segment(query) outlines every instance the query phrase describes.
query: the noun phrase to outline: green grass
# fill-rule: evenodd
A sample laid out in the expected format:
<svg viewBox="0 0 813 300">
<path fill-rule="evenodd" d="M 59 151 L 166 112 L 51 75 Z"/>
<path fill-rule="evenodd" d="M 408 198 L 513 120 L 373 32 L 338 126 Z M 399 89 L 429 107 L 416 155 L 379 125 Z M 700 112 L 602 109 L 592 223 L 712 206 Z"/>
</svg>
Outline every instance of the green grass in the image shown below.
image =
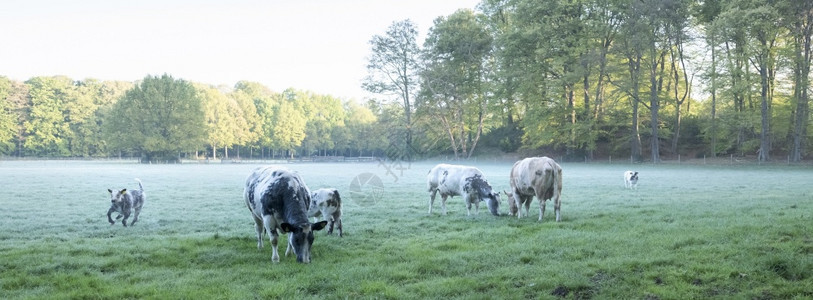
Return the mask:
<svg viewBox="0 0 813 300">
<path fill-rule="evenodd" d="M 469 217 L 459 196 L 448 201 L 449 214 L 441 217 L 438 200 L 432 215 L 428 215 L 425 175 L 433 163 L 405 164 L 391 175 L 379 163 L 286 165 L 300 172 L 310 188 L 337 187 L 344 196 L 344 238 L 317 233 L 310 265 L 297 264 L 291 255 L 272 264 L 270 244 L 257 251 L 252 220 L 242 198 L 244 179 L 257 164 L 153 165 L 107 162 L 39 161 L 0 161 L 0 299 L 137 298 L 185 299 L 246 298 L 417 298 L 514 299 L 529 298 L 608 299 L 681 299 L 698 298 L 813 299 L 813 170 L 799 167 L 755 166 L 704 166 L 563 164 L 562 222 L 556 224 L 551 203 L 542 222 L 537 222 L 538 202 L 533 202 L 529 218 L 492 217 L 483 206 L 480 215 Z M 107 224 L 108 188 L 135 188 L 134 176 L 143 180 L 148 199 L 137 225 L 126 228 Z M 469 163 L 480 167 L 497 190 L 507 189 L 511 163 Z M 384 191 L 365 186 L 360 193 L 350 192 L 354 176 L 368 172 L 380 177 Z M 622 172 L 628 169 L 641 171 L 638 191 L 623 189 Z M 284 235 L 279 249 L 285 253 Z"/>
</svg>

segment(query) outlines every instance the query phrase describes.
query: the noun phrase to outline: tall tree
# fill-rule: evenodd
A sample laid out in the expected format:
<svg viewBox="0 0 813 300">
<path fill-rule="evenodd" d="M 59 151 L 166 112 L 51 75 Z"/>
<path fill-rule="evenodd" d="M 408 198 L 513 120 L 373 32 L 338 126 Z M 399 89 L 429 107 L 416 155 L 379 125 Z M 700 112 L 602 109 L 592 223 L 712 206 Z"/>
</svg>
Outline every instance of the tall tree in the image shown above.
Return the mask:
<svg viewBox="0 0 813 300">
<path fill-rule="evenodd" d="M 161 76 L 148 76 L 126 93 L 115 105 L 105 124 L 105 131 L 111 145 L 117 149 L 134 150 L 142 153 L 142 162 L 158 162 L 165 161 L 176 162 L 180 160 L 179 152 L 198 149 L 204 144 L 206 124 L 202 101 L 191 83 L 165 74 Z"/>
<path fill-rule="evenodd" d="M 0 76 L 0 154 L 9 154 L 14 148 L 13 138 L 14 138 L 16 131 L 16 117 L 14 113 L 14 106 L 8 98 L 12 88 L 11 80 L 3 76 Z"/>
<path fill-rule="evenodd" d="M 793 98 L 796 103 L 793 124 L 791 152 L 791 159 L 795 162 L 801 161 L 806 151 L 806 138 L 810 112 L 809 105 L 810 76 L 811 62 L 813 58 L 813 2 L 805 0 L 791 0 L 781 6 L 781 15 L 792 16 L 785 19 L 784 25 L 790 32 L 792 52 Z"/>
<path fill-rule="evenodd" d="M 439 119 L 449 137 L 449 141 L 456 158 L 468 158 L 472 155 L 483 132 L 488 105 L 484 85 L 485 76 L 484 63 L 490 54 L 492 38 L 472 10 L 461 9 L 449 16 L 437 18 L 424 44 L 426 69 L 422 74 L 422 108 L 427 115 Z"/>
<path fill-rule="evenodd" d="M 29 87 L 29 97 L 31 105 L 29 119 L 24 124 L 27 136 L 24 145 L 25 150 L 28 154 L 36 156 L 70 156 L 69 141 L 71 133 L 69 123 L 65 121 L 71 117 L 66 115 L 66 104 L 73 99 L 75 90 L 72 79 L 62 76 L 54 77 L 35 77 L 25 82 Z"/>
<path fill-rule="evenodd" d="M 217 147 L 223 147 L 224 151 L 224 158 L 229 158 L 228 152 L 228 148 L 239 142 L 241 138 L 249 128 L 242 109 L 234 99 L 229 97 L 216 88 L 209 86 L 197 85 L 196 88 L 203 104 L 203 108 L 205 115 L 207 140 L 212 148 L 212 158 L 217 158 L 216 151 Z"/>
<path fill-rule="evenodd" d="M 367 68 L 369 75 L 364 79 L 363 87 L 373 93 L 396 97 L 402 104 L 404 120 L 405 140 L 404 158 L 411 161 L 414 150 L 412 143 L 413 123 L 412 116 L 414 109 L 413 104 L 418 82 L 417 78 L 419 69 L 420 50 L 417 43 L 417 37 L 418 33 L 416 25 L 411 20 L 404 20 L 393 23 L 388 29 L 385 36 L 376 35 L 371 40 L 372 52 L 368 62 Z"/>
<path fill-rule="evenodd" d="M 260 148 L 273 148 L 278 145 L 273 139 L 273 132 L 275 115 L 274 114 L 274 109 L 277 105 L 280 97 L 269 89 L 258 82 L 240 81 L 235 86 L 234 94 L 236 98 L 245 99 L 240 101 L 242 107 L 246 107 L 248 103 L 251 103 L 256 114 L 256 120 L 246 119 L 251 122 L 252 134 L 248 136 L 247 140 L 251 143 L 256 142 Z M 250 107 L 243 110 L 250 111 Z"/>
</svg>

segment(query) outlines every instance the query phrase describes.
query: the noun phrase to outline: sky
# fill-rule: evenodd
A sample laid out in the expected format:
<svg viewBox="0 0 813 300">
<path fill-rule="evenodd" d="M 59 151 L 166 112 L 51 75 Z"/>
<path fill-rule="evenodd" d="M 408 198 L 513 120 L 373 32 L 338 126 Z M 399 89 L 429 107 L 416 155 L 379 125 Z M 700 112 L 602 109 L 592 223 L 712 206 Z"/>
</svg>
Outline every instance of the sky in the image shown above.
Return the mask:
<svg viewBox="0 0 813 300">
<path fill-rule="evenodd" d="M 76 80 L 88 79 L 135 81 L 150 75 L 170 74 L 173 78 L 208 84 L 232 86 L 241 80 L 258 82 L 277 92 L 292 88 L 326 94 L 345 99 L 361 100 L 371 95 L 361 88 L 371 47 L 368 43 L 374 35 L 383 35 L 393 22 L 408 19 L 416 23 L 420 34 L 418 42 L 420 46 L 435 17 L 449 15 L 461 8 L 474 9 L 479 0 L 232 0 L 228 1 L 200 0 L 3 0 L 0 5 L 0 76 L 22 81 L 38 76 L 64 75 Z"/>
</svg>

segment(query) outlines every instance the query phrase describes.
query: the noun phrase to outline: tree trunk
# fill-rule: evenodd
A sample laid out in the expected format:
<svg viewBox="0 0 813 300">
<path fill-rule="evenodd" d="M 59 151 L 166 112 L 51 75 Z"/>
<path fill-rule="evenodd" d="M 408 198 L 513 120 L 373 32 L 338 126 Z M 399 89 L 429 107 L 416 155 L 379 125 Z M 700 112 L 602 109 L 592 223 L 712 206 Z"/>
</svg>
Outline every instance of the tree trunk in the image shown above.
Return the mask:
<svg viewBox="0 0 813 300">
<path fill-rule="evenodd" d="M 805 21 L 800 21 L 797 26 L 800 31 L 795 38 L 796 50 L 796 57 L 795 72 L 796 76 L 794 93 L 797 100 L 795 120 L 794 119 L 793 142 L 791 155 L 794 162 L 800 162 L 804 156 L 808 122 L 809 118 L 809 97 L 808 93 L 810 66 L 811 66 L 811 47 L 813 35 L 813 15 L 806 15 Z"/>
<path fill-rule="evenodd" d="M 758 152 L 758 161 L 766 161 L 770 159 L 770 119 L 768 105 L 768 72 L 766 62 L 767 58 L 763 56 L 763 60 L 760 64 L 759 70 L 761 81 L 761 122 L 760 143 L 760 148 Z"/>
<path fill-rule="evenodd" d="M 711 148 L 710 153 L 711 157 L 716 157 L 717 149 L 717 131 L 716 108 L 716 81 L 717 73 L 716 68 L 715 33 L 710 31 L 711 57 L 711 98 Z"/>
<path fill-rule="evenodd" d="M 657 57 L 654 42 L 650 49 L 651 58 L 650 75 L 650 104 L 651 120 L 650 124 L 651 128 L 651 142 L 650 140 L 651 158 L 653 163 L 657 163 L 660 161 L 659 156 L 659 141 L 658 132 L 659 120 L 658 122 L 659 114 L 658 84 L 657 75 Z"/>
<path fill-rule="evenodd" d="M 631 137 L 630 141 L 631 145 L 631 151 L 630 153 L 632 161 L 639 162 L 642 160 L 642 148 L 639 130 L 639 104 L 640 100 L 638 76 L 640 71 L 640 63 L 641 57 L 640 53 L 636 53 L 633 57 L 628 57 L 629 71 L 632 84 L 631 90 L 632 104 L 633 111 L 632 112 Z"/>
</svg>

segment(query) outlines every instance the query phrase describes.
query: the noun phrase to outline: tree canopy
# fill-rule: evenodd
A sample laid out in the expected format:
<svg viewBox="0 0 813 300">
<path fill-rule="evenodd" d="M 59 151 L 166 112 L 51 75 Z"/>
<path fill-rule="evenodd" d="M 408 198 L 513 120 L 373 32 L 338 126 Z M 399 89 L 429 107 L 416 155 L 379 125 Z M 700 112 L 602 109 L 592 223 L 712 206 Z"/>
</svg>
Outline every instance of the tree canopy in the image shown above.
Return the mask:
<svg viewBox="0 0 813 300">
<path fill-rule="evenodd" d="M 813 48 L 813 2 L 802 0 L 667 0 L 551 0 L 482 0 L 475 10 L 464 9 L 436 18 L 423 41 L 418 41 L 417 25 L 409 20 L 397 20 L 369 41 L 368 72 L 361 86 L 376 95 L 369 99 L 342 99 L 292 88 L 275 92 L 257 82 L 242 81 L 231 87 L 193 83 L 167 75 L 147 77 L 134 83 L 38 75 L 23 82 L 0 77 L 0 154 L 13 156 L 64 157 L 137 156 L 149 160 L 171 161 L 183 157 L 281 157 L 321 155 L 378 156 L 400 159 L 441 156 L 463 159 L 485 153 L 518 152 L 522 155 L 546 155 L 581 161 L 611 157 L 653 162 L 680 157 L 727 156 L 752 157 L 761 161 L 784 159 L 799 161 L 810 156 L 810 71 Z"/>
</svg>

